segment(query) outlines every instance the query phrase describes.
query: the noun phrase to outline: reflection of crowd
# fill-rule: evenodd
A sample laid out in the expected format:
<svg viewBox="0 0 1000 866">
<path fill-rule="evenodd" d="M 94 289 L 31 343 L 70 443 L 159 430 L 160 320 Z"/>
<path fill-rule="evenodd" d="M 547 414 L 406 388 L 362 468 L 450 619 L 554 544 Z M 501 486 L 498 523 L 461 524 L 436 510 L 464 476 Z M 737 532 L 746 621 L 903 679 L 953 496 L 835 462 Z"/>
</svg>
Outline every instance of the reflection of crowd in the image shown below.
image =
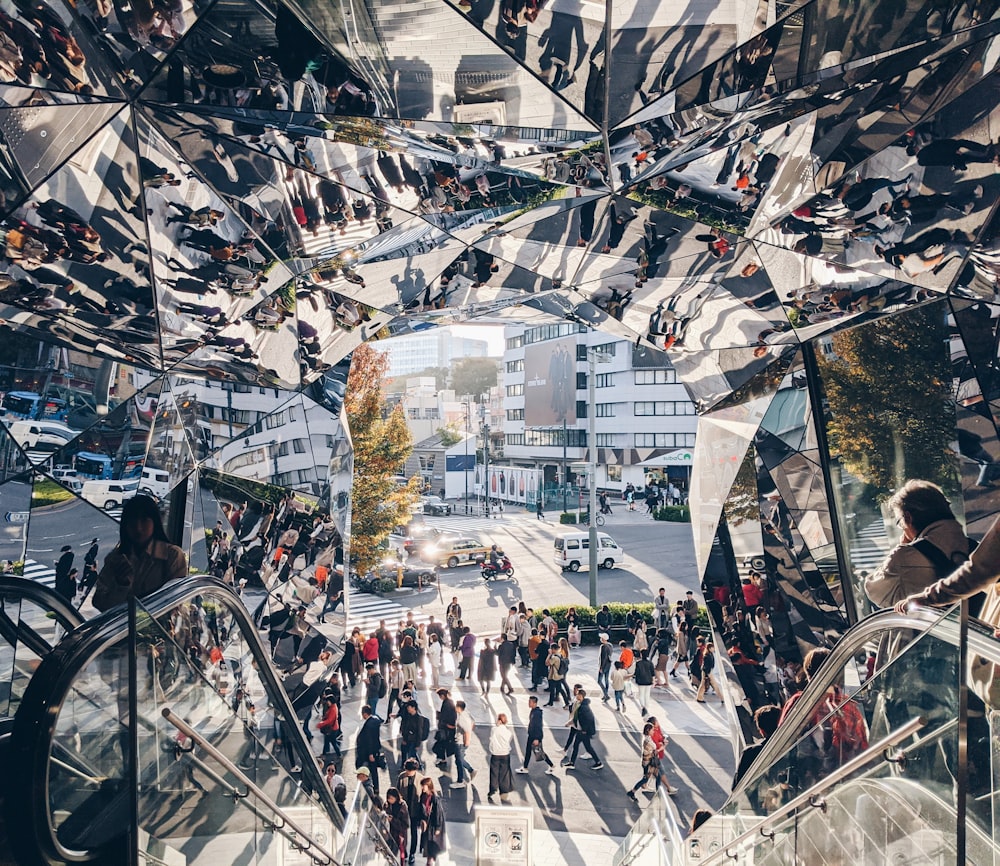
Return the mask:
<svg viewBox="0 0 1000 866">
<path fill-rule="evenodd" d="M 57 15 L 42 4 L 26 4 L 22 7 L 13 5 L 0 12 L 0 74 L 6 82 L 34 86 L 38 76 L 46 79 L 59 89 L 88 96 L 94 92 L 86 70 L 86 59 L 76 39 Z M 16 8 L 16 16 L 11 14 Z"/>
</svg>

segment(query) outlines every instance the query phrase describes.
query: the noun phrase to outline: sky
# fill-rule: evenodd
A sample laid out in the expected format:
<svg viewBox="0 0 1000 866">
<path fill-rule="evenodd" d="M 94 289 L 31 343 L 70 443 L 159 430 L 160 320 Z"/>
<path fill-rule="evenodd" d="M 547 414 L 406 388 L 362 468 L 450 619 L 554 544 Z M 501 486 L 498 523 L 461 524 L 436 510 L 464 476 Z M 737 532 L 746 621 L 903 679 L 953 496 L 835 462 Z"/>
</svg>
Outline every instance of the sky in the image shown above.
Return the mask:
<svg viewBox="0 0 1000 866">
<path fill-rule="evenodd" d="M 470 339 L 486 340 L 489 346 L 488 353 L 491 357 L 502 357 L 504 352 L 504 328 L 503 324 L 491 325 L 469 325 L 452 325 L 448 326 L 455 336 Z"/>
</svg>

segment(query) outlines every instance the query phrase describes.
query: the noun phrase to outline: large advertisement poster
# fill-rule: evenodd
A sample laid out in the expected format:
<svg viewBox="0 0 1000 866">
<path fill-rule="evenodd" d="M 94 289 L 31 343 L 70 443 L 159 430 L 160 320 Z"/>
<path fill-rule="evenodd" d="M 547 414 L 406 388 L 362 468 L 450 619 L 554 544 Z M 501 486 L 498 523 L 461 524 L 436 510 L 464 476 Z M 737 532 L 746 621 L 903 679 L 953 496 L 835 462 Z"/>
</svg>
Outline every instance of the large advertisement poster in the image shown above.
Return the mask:
<svg viewBox="0 0 1000 866">
<path fill-rule="evenodd" d="M 576 424 L 576 336 L 571 337 L 531 344 L 525 347 L 525 425 L 529 427 L 561 426 L 564 421 L 568 424 Z"/>
</svg>

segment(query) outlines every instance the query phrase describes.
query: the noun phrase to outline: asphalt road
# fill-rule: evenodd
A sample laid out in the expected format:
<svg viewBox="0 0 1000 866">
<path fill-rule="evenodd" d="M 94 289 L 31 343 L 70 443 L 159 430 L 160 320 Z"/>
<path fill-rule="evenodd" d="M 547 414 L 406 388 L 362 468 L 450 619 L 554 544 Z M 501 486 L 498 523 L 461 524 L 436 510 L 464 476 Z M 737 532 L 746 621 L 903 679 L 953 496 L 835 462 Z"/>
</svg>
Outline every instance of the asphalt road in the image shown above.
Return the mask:
<svg viewBox="0 0 1000 866">
<path fill-rule="evenodd" d="M 427 614 L 441 615 L 452 596 L 458 596 L 467 623 L 478 633 L 485 634 L 498 627 L 499 618 L 511 604 L 521 600 L 537 610 L 549 604 L 588 604 L 589 578 L 587 571 L 563 572 L 554 561 L 554 538 L 575 528 L 558 524 L 550 511 L 542 522 L 532 513 L 507 511 L 502 519 L 467 518 L 463 515 L 424 519 L 430 525 L 481 539 L 485 544 L 496 543 L 508 554 L 515 569 L 514 580 L 497 580 L 485 585 L 475 565 L 440 569 L 440 594 L 423 593 L 399 602 L 419 607 Z M 610 534 L 625 551 L 624 567 L 598 571 L 598 602 L 637 603 L 651 601 L 662 585 L 670 598 L 681 599 L 687 589 L 697 590 L 699 584 L 690 524 L 677 524 L 653 521 L 641 511 L 629 512 L 617 506 L 601 531 Z"/>
<path fill-rule="evenodd" d="M 80 499 L 74 498 L 63 503 L 31 510 L 30 524 L 3 522 L 0 526 L 0 560 L 32 559 L 46 567 L 53 567 L 63 545 L 70 545 L 76 555 L 75 565 L 82 569 L 83 558 L 93 538 L 97 537 L 100 545 L 99 564 L 119 539 L 119 524 L 104 512 Z M 3 512 L 29 511 L 31 486 L 16 481 L 5 484 L 3 498 L 0 503 Z M 25 546 L 24 535 L 27 528 L 27 542 Z"/>
</svg>

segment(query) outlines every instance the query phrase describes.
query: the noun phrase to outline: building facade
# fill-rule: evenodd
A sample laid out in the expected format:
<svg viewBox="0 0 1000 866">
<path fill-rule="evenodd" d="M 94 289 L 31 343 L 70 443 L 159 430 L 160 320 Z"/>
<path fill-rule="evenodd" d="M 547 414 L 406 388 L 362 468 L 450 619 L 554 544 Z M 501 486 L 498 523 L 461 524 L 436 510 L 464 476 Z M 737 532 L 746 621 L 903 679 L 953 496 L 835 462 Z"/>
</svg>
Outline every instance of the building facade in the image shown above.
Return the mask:
<svg viewBox="0 0 1000 866">
<path fill-rule="evenodd" d="M 673 481 L 682 491 L 688 488 L 690 466 L 676 460 L 676 452 L 694 449 L 697 421 L 694 408 L 672 365 L 662 353 L 645 351 L 625 340 L 609 340 L 607 335 L 573 323 L 556 323 L 537 326 L 513 325 L 506 327 L 503 384 L 504 430 L 504 460 L 512 466 L 542 470 L 546 487 L 573 482 L 578 474 L 572 467 L 588 459 L 588 414 L 593 410 L 598 489 L 620 493 L 630 483 L 638 487 L 653 479 Z M 594 407 L 589 406 L 589 351 L 596 351 L 602 360 L 595 364 Z"/>
</svg>

